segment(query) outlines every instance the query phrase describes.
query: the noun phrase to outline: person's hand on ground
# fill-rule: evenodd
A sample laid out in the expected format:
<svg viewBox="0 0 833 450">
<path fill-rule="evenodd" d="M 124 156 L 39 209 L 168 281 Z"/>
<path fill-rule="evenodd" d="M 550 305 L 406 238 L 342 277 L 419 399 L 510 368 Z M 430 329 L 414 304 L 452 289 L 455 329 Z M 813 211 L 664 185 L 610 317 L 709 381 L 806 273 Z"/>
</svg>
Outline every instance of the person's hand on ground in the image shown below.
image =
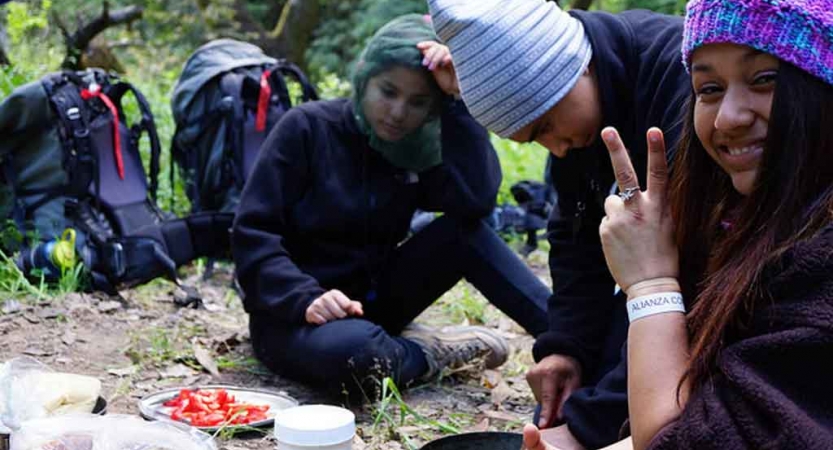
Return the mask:
<svg viewBox="0 0 833 450">
<path fill-rule="evenodd" d="M 433 75 L 437 84 L 443 92 L 449 95 L 460 96 L 460 91 L 458 81 L 450 52 L 447 46 L 434 41 L 424 41 L 417 44 L 417 48 L 423 53 L 423 64 Z"/>
<path fill-rule="evenodd" d="M 327 292 L 315 300 L 310 304 L 305 313 L 305 318 L 307 322 L 311 324 L 322 325 L 328 322 L 344 318 L 350 316 L 363 316 L 363 308 L 361 303 L 356 301 L 351 300 L 339 290 L 334 289 Z"/>
<path fill-rule="evenodd" d="M 573 391 L 581 386 L 581 367 L 576 359 L 568 356 L 554 354 L 544 358 L 533 367 L 527 374 L 526 378 L 536 399 L 542 406 L 538 427 L 543 428 L 549 428 L 557 419 L 561 419 L 564 404 Z"/>
</svg>

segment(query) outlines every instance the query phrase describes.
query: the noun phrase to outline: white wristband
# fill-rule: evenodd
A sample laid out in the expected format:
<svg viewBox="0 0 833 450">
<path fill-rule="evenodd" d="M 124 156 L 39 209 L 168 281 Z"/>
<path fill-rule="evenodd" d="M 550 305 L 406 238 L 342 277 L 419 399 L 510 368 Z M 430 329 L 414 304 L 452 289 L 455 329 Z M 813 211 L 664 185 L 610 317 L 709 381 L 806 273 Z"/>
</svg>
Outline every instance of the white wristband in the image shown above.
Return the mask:
<svg viewBox="0 0 833 450">
<path fill-rule="evenodd" d="M 662 313 L 673 312 L 685 313 L 685 309 L 682 294 L 678 292 L 661 292 L 642 296 L 629 300 L 626 304 L 629 321 L 633 322 L 644 317 Z"/>
</svg>

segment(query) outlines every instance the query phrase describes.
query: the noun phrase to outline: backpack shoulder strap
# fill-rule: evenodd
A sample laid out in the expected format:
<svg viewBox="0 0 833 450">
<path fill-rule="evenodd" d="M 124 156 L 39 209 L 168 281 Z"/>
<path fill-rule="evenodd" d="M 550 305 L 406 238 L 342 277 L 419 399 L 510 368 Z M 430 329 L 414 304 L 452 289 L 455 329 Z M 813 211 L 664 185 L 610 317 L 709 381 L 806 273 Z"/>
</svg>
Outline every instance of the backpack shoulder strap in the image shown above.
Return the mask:
<svg viewBox="0 0 833 450">
<path fill-rule="evenodd" d="M 303 101 L 314 101 L 319 99 L 317 92 L 309 80 L 300 68 L 297 65 L 282 59 L 278 61 L 277 67 L 282 74 L 291 76 L 297 80 L 301 85 L 302 89 Z"/>
<path fill-rule="evenodd" d="M 43 78 L 42 83 L 55 113 L 60 123 L 60 137 L 61 143 L 64 148 L 63 157 L 63 165 L 68 177 L 68 185 L 60 190 L 60 195 L 67 195 L 79 197 L 85 194 L 89 185 L 97 176 L 96 159 L 92 151 L 89 126 L 89 114 L 70 73 L 66 72 Z M 31 210 L 41 205 L 32 205 Z"/>
<path fill-rule="evenodd" d="M 160 169 L 161 146 L 156 127 L 153 115 L 148 102 L 142 93 L 131 84 L 120 80 L 111 90 L 113 99 L 118 104 L 121 110 L 121 100 L 124 94 L 128 91 L 132 93 L 138 104 L 142 118 L 140 123 L 136 125 L 135 131 L 137 139 L 142 131 L 147 132 L 149 137 L 151 149 L 151 157 L 149 163 L 149 189 L 151 197 L 155 202 L 157 200 L 158 180 Z"/>
</svg>

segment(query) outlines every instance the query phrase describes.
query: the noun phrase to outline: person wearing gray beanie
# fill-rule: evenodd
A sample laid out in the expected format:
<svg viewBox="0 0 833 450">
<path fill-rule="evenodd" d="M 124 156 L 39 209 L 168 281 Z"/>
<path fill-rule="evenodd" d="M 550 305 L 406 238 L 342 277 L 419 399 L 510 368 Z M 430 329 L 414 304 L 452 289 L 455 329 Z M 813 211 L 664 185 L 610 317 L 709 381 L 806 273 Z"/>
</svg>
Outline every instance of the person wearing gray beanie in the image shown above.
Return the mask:
<svg viewBox="0 0 833 450">
<path fill-rule="evenodd" d="M 448 72 L 453 85 L 477 121 L 492 132 L 518 142 L 536 142 L 550 150 L 549 174 L 559 199 L 548 222 L 553 293 L 548 305 L 549 330 L 538 337 L 533 350 L 536 364 L 526 376 L 541 408 L 535 424 L 543 428 L 566 424 L 544 432 L 543 436 L 559 448 L 600 448 L 618 440 L 620 429 L 627 416 L 626 370 L 619 351 L 628 331 L 623 299 L 607 269 L 598 234 L 605 198 L 614 188 L 614 175 L 607 150 L 598 137 L 603 126 L 614 126 L 633 147 L 629 149 L 637 173 L 644 177 L 647 151 L 644 135 L 652 125 L 664 129 L 670 151 L 678 139 L 689 82 L 678 52 L 682 41 L 682 19 L 647 11 L 627 11 L 616 15 L 603 12 L 563 11 L 556 3 L 542 0 L 427 0 L 437 36 L 450 50 L 452 60 L 437 69 Z"/>
</svg>

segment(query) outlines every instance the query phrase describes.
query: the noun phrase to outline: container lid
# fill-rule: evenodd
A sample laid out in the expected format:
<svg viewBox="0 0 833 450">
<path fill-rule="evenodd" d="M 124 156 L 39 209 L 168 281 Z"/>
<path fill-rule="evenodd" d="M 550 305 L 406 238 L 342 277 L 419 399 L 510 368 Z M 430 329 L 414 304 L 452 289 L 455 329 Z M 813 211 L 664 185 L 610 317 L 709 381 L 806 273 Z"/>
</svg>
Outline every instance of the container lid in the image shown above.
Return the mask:
<svg viewBox="0 0 833 450">
<path fill-rule="evenodd" d="M 338 444 L 352 439 L 355 433 L 355 415 L 349 410 L 339 407 L 328 405 L 304 405 L 278 411 L 275 417 L 275 437 L 281 442 L 292 445 L 301 446 L 322 446 Z"/>
</svg>

